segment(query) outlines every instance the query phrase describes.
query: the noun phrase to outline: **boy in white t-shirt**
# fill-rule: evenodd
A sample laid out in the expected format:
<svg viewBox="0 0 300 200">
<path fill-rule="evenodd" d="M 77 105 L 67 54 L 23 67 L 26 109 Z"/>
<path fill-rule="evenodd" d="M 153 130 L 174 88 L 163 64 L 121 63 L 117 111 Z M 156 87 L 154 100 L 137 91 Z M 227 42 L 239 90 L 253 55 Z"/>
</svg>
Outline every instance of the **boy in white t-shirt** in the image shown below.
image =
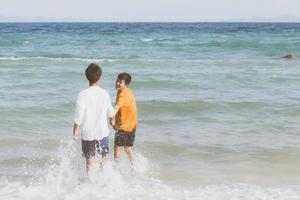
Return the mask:
<svg viewBox="0 0 300 200">
<path fill-rule="evenodd" d="M 108 124 L 108 120 L 113 116 L 114 112 L 108 92 L 100 87 L 99 86 L 100 79 L 102 72 L 101 68 L 97 64 L 91 63 L 86 69 L 85 73 L 87 78 L 89 82 L 89 87 L 80 92 L 77 97 L 73 131 L 73 139 L 75 142 L 78 140 L 78 136 L 79 128 L 81 128 L 82 151 L 83 155 L 86 159 L 86 166 L 87 172 L 92 164 L 93 164 L 96 151 L 103 156 L 100 163 L 101 167 L 105 163 L 109 149 L 108 139 L 109 131 Z"/>
</svg>

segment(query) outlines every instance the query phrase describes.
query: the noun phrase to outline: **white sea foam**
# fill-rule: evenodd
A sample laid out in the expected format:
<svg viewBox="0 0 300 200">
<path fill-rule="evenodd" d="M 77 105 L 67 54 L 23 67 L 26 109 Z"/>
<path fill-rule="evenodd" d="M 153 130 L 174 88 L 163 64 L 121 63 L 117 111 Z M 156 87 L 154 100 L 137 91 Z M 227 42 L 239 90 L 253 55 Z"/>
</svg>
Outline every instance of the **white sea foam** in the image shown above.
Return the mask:
<svg viewBox="0 0 300 200">
<path fill-rule="evenodd" d="M 174 62 L 195 63 L 216 64 L 223 63 L 223 62 L 231 64 L 239 64 L 247 62 L 253 63 L 262 62 L 262 58 L 245 58 L 241 59 L 231 58 L 216 58 L 212 57 L 210 58 L 208 57 L 200 59 L 193 59 L 171 58 L 173 59 L 165 58 L 154 58 L 156 59 L 150 58 L 139 58 L 135 59 L 131 58 L 118 58 L 110 59 L 102 58 L 104 59 L 96 58 L 80 58 L 74 57 L 70 58 L 62 57 L 54 57 L 32 56 L 27 56 L 29 57 L 23 56 L 18 57 L 12 56 L 2 56 L 4 57 L 0 57 L 0 62 L 1 60 L 6 61 L 17 61 L 21 60 L 28 61 L 32 60 L 43 61 L 54 61 L 58 62 L 69 61 L 92 62 L 106 62 L 110 63 L 124 61 L 130 61 L 153 62 L 168 62 L 166 63 Z M 278 64 L 278 59 L 279 58 L 269 58 L 267 59 L 263 59 L 264 62 L 271 64 Z M 280 59 L 279 61 L 282 62 L 286 62 L 286 60 L 284 60 Z"/>
<path fill-rule="evenodd" d="M 29 185 L 19 180 L 14 180 L 7 177 L 1 177 L 0 182 L 0 198 L 7 200 L 55 200 L 59 199 L 72 200 L 78 200 L 85 199 L 89 200 L 104 199 L 178 199 L 223 200 L 275 200 L 300 199 L 300 186 L 286 187 L 267 187 L 255 185 L 243 184 L 215 184 L 190 187 L 170 185 L 148 175 L 147 174 L 149 165 L 147 159 L 141 154 L 137 154 L 136 161 L 134 165 L 134 171 L 132 171 L 129 164 L 122 161 L 117 165 L 110 161 L 103 169 L 94 166 L 87 177 L 85 174 L 84 167 L 77 148 L 73 144 L 69 144 L 64 147 L 59 149 L 57 157 L 60 163 L 54 165 L 50 165 L 48 171 L 44 177 L 36 177 Z"/>
<path fill-rule="evenodd" d="M 19 61 L 17 60 L 42 60 L 59 61 L 64 61 L 66 60 L 73 61 L 71 60 L 75 61 L 92 62 L 113 62 L 117 59 L 106 59 L 88 58 L 73 58 L 55 57 L 44 57 L 40 56 L 30 57 L 18 57 L 10 56 L 8 57 L 0 57 L 0 60 Z"/>
<path fill-rule="evenodd" d="M 150 42 L 154 40 L 151 38 L 145 38 L 141 40 L 144 42 Z"/>
<path fill-rule="evenodd" d="M 21 60 L 28 59 L 28 57 L 18 57 L 10 56 L 8 57 L 0 57 L 0 60 L 12 60 L 10 61 Z"/>
</svg>

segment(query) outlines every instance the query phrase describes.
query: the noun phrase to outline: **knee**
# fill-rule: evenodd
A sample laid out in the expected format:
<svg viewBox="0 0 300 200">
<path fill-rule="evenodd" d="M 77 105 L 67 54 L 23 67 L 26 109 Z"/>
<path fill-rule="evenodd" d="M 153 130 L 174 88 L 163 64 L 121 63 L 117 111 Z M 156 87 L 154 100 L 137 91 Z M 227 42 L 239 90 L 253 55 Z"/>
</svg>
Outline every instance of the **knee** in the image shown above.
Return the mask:
<svg viewBox="0 0 300 200">
<path fill-rule="evenodd" d="M 86 164 L 87 166 L 91 166 L 92 162 L 92 160 L 90 159 L 86 159 Z"/>
<path fill-rule="evenodd" d="M 115 153 L 120 153 L 120 147 L 116 145 L 115 144 L 114 149 Z"/>
<path fill-rule="evenodd" d="M 124 147 L 125 152 L 127 153 L 131 153 L 132 152 L 132 148 L 130 147 Z"/>
</svg>

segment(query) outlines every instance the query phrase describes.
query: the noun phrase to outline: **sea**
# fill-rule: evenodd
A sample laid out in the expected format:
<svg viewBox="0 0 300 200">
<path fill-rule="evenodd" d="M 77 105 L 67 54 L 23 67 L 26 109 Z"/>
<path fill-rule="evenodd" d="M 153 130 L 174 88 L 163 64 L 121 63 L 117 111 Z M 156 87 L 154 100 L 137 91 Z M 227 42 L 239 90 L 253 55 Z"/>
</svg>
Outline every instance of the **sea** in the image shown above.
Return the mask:
<svg viewBox="0 0 300 200">
<path fill-rule="evenodd" d="M 137 200 L 141 199 L 182 200 L 300 200 L 300 23 L 0 23 L 0 200 L 73 200 L 120 199 Z M 130 164 L 124 151 L 120 163 L 115 163 L 113 159 L 114 130 L 110 128 L 110 152 L 108 164 L 101 169 L 96 163 L 87 175 L 85 168 L 85 161 L 81 154 L 81 142 L 74 143 L 72 139 L 72 129 L 74 121 L 75 102 L 79 92 L 88 87 L 84 69 L 91 63 L 99 64 L 103 70 L 100 86 L 108 91 L 114 105 L 116 96 L 115 81 L 118 73 L 127 72 L 132 75 L 131 88 L 136 97 L 139 123 L 134 146 L 136 154 L 134 162 Z M 283 59 L 287 54 L 292 54 L 293 59 Z"/>
</svg>

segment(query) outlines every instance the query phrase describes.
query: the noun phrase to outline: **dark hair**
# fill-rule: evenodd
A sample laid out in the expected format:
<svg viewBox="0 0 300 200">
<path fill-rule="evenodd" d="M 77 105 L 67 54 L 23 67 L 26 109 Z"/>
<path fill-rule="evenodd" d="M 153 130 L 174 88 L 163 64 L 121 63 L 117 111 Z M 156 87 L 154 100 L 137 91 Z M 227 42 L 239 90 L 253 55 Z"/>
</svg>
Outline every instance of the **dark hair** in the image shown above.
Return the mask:
<svg viewBox="0 0 300 200">
<path fill-rule="evenodd" d="M 126 72 L 122 73 L 119 74 L 117 79 L 120 80 L 124 80 L 126 85 L 129 85 L 131 81 L 131 75 L 128 73 L 124 73 Z"/>
<path fill-rule="evenodd" d="M 100 79 L 102 72 L 101 68 L 96 64 L 94 63 L 90 63 L 92 64 L 89 64 L 85 71 L 86 77 L 89 81 L 91 84 L 95 83 Z"/>
</svg>

